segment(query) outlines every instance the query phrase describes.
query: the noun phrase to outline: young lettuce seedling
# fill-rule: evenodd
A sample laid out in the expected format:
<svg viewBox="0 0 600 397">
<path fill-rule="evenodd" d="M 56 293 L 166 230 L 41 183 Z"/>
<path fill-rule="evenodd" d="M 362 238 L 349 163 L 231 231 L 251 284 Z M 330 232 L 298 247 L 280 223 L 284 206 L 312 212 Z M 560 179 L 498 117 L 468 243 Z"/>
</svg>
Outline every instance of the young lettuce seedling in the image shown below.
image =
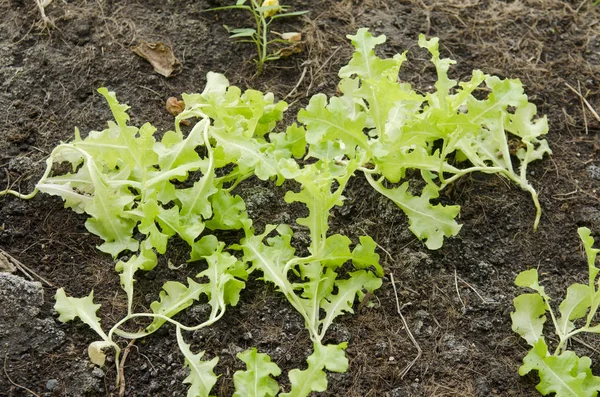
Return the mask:
<svg viewBox="0 0 600 397">
<path fill-rule="evenodd" d="M 227 306 L 237 304 L 248 274 L 244 263 L 224 250 L 225 244 L 205 231 L 251 229 L 252 222 L 248 217 L 243 200 L 229 192 L 241 181 L 253 175 L 263 179 L 273 178 L 283 183 L 277 164 L 290 159 L 298 150 L 293 147 L 298 141 L 303 153 L 305 145 L 302 140 L 292 142 L 284 137 L 272 138 L 272 143 L 264 136 L 271 133 L 287 105 L 283 102 L 274 103 L 273 95 L 250 90 L 243 93 L 236 87 L 231 87 L 223 75 L 208 73 L 206 89 L 200 94 L 184 95 L 185 109 L 177 117 L 174 131 L 167 132 L 159 142 L 154 136 L 155 129 L 148 123 L 139 128 L 129 125 L 128 107 L 118 102 L 114 93 L 103 88 L 99 90 L 108 102 L 115 120 L 108 123 L 108 128 L 102 131 L 93 131 L 83 139 L 77 130 L 74 141 L 56 146 L 47 161 L 47 169 L 33 193 L 21 198 L 31 198 L 39 191 L 62 197 L 66 206 L 79 213 L 87 213 L 86 229 L 105 241 L 97 248 L 116 257 L 125 250 L 134 253 L 129 259 L 118 261 L 115 267 L 127 298 L 127 314 L 105 333 L 96 314 L 100 306 L 93 303 L 93 293 L 83 298 L 69 297 L 62 288 L 57 291 L 55 308 L 60 314 L 59 320 L 67 322 L 78 317 L 98 334 L 100 340 L 92 343 L 88 350 L 91 361 L 102 367 L 105 357 L 104 348 L 114 348 L 118 359 L 120 348 L 115 340 L 116 336 L 131 339 L 146 337 L 168 322 L 176 326 L 179 345 L 188 365 L 195 369 L 186 381 L 191 384 L 190 390 L 204 390 L 206 397 L 217 378 L 212 371 L 218 360 L 200 361 L 203 353 L 193 354 L 183 339 L 182 331 L 194 331 L 213 324 L 223 316 Z M 133 305 L 135 278 L 142 271 L 150 271 L 158 264 L 157 255 L 166 254 L 170 238 L 176 236 L 190 245 L 190 261 L 204 260 L 206 267 L 194 278 L 187 278 L 187 285 L 178 281 L 167 281 L 162 287 L 158 299 L 150 305 L 151 312 L 135 313 Z M 213 308 L 203 323 L 188 326 L 173 320 L 173 316 L 202 298 Z M 125 329 L 133 319 L 149 320 L 145 330 L 131 333 Z M 51 175 L 53 164 L 70 162 L 72 171 L 59 175 Z M 196 123 L 185 136 L 181 130 L 180 121 L 194 118 Z"/>
<path fill-rule="evenodd" d="M 299 110 L 298 119 L 305 126 L 310 158 L 329 159 L 329 164 L 351 164 L 364 175 L 374 189 L 391 200 L 408 216 L 410 230 L 431 249 L 441 248 L 445 237 L 457 235 L 461 227 L 455 220 L 461 207 L 454 205 L 432 204 L 443 189 L 459 178 L 473 172 L 496 174 L 509 179 L 531 194 L 536 210 L 534 229 L 537 227 L 541 214 L 537 193 L 527 179 L 527 165 L 551 152 L 544 137 L 548 130 L 546 117 L 536 117 L 536 106 L 528 101 L 520 81 L 513 79 L 501 79 L 474 69 L 470 81 L 458 83 L 448 77 L 449 66 L 455 61 L 440 57 L 437 37 L 427 40 L 423 34 L 419 38 L 419 46 L 429 51 L 438 76 L 434 92 L 422 94 L 412 89 L 409 84 L 398 81 L 399 68 L 407 58 L 405 53 L 382 59 L 375 55 L 375 47 L 385 42 L 385 36 L 373 37 L 367 29 L 362 28 L 354 35 L 348 36 L 356 49 L 351 61 L 339 71 L 341 96 L 328 98 L 323 94 L 314 95 L 305 109 Z M 408 174 L 421 175 L 424 186 L 420 193 L 411 188 Z M 520 167 L 515 170 L 508 140 L 516 140 L 521 144 L 515 155 Z M 483 86 L 490 92 L 485 99 L 477 98 L 472 94 Z"/>
<path fill-rule="evenodd" d="M 584 245 L 588 263 L 588 284 L 575 283 L 568 287 L 566 297 L 560 304 L 557 314 L 551 305 L 551 298 L 539 283 L 537 269 L 531 269 L 520 273 L 515 282 L 517 286 L 531 289 L 536 292 L 519 295 L 514 300 L 515 311 L 511 313 L 512 327 L 532 348 L 524 358 L 518 373 L 523 376 L 534 370 L 538 372 L 540 381 L 536 388 L 543 396 L 554 392 L 557 397 L 595 397 L 600 389 L 600 377 L 593 375 L 590 368 L 592 360 L 586 356 L 580 357 L 573 351 L 567 350 L 569 341 L 579 333 L 600 333 L 600 325 L 596 316 L 600 303 L 600 290 L 598 286 L 598 275 L 600 270 L 595 264 L 597 254 L 600 250 L 593 247 L 594 242 L 589 229 L 583 227 L 578 229 L 578 233 Z M 547 319 L 546 313 L 550 315 L 555 334 L 559 339 L 554 351 L 549 351 L 549 347 L 543 334 L 543 329 Z"/>
<path fill-rule="evenodd" d="M 309 211 L 308 217 L 297 219 L 298 224 L 308 227 L 310 235 L 309 255 L 304 257 L 295 256 L 295 249 L 290 245 L 294 233 L 288 225 L 268 226 L 262 235 L 249 235 L 240 243 L 245 259 L 251 263 L 249 272 L 258 271 L 262 273 L 263 280 L 274 284 L 277 290 L 282 293 L 303 319 L 313 344 L 313 354 L 306 359 L 309 367 L 305 370 L 294 369 L 288 373 L 292 389 L 279 397 L 306 397 L 313 391 L 325 391 L 327 387 L 326 369 L 333 372 L 347 372 L 348 361 L 343 350 L 348 346 L 345 342 L 337 345 L 323 343 L 326 333 L 336 317 L 346 313 L 352 313 L 355 300 L 362 300 L 366 292 L 373 292 L 381 286 L 383 273 L 373 238 L 366 236 L 360 237 L 360 241 L 352 250 L 350 238 L 338 234 L 328 235 L 330 212 L 334 207 L 343 205 L 342 193 L 357 165 L 351 164 L 337 165 L 327 160 L 321 160 L 302 169 L 291 169 L 285 172 L 286 177 L 296 179 L 302 186 L 300 193 L 288 192 L 285 197 L 287 202 L 300 202 L 305 204 Z M 352 265 L 352 270 L 344 273 L 341 267 L 349 261 Z M 278 235 L 269 237 L 274 230 Z"/>
</svg>

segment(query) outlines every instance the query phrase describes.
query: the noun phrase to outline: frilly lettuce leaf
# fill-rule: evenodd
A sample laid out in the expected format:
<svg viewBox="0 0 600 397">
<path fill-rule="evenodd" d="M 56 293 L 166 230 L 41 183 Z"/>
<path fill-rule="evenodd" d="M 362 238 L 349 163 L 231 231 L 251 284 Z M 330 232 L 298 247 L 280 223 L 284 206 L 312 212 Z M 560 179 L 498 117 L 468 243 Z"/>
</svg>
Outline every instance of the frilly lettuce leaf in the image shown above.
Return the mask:
<svg viewBox="0 0 600 397">
<path fill-rule="evenodd" d="M 190 372 L 183 382 L 190 385 L 187 393 L 187 397 L 210 397 L 210 392 L 218 378 L 214 373 L 214 369 L 218 362 L 218 356 L 209 361 L 203 361 L 204 351 L 194 355 L 189 346 L 185 341 L 181 333 L 181 329 L 177 326 L 177 340 L 179 348 L 185 358 L 184 363 L 189 368 Z"/>
<path fill-rule="evenodd" d="M 291 385 L 291 389 L 289 392 L 280 394 L 279 397 L 308 397 L 312 391 L 321 392 L 327 390 L 327 377 L 324 369 L 334 372 L 346 372 L 348 368 L 348 362 L 344 350 L 348 344 L 342 343 L 338 345 L 326 345 L 314 344 L 314 353 L 307 358 L 308 368 L 305 370 L 294 369 L 289 372 L 289 376 Z"/>
<path fill-rule="evenodd" d="M 237 357 L 245 363 L 247 368 L 245 371 L 236 371 L 233 376 L 234 383 L 236 391 L 232 397 L 275 397 L 279 391 L 279 385 L 271 376 L 277 377 L 281 374 L 281 370 L 275 363 L 271 362 L 271 358 L 266 354 L 257 352 L 256 348 L 253 348 L 237 354 Z"/>
</svg>

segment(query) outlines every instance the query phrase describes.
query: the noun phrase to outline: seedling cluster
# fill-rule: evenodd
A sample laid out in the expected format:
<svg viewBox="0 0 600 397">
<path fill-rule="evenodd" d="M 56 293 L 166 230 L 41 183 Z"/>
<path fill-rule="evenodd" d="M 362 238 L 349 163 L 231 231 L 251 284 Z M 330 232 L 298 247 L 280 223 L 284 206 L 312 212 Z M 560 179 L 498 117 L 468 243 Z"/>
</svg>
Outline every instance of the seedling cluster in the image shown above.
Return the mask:
<svg viewBox="0 0 600 397">
<path fill-rule="evenodd" d="M 102 325 L 96 313 L 100 305 L 93 303 L 93 292 L 82 298 L 69 297 L 62 288 L 56 292 L 56 307 L 62 322 L 78 318 L 97 332 L 98 340 L 90 343 L 89 356 L 94 363 L 103 366 L 107 347 L 113 349 L 118 359 L 123 339 L 145 338 L 167 324 L 176 328 L 177 342 L 190 371 L 188 396 L 208 396 L 218 377 L 213 372 L 219 358 L 204 360 L 204 352 L 192 352 L 184 334 L 211 325 L 224 316 L 228 306 L 237 304 L 248 277 L 259 277 L 273 285 L 303 319 L 314 349 L 304 370 L 294 369 L 288 372 L 290 388 L 283 393 L 275 379 L 282 371 L 266 354 L 251 349 L 238 355 L 248 369 L 234 373 L 235 396 L 264 396 L 299 397 L 327 389 L 326 371 L 347 372 L 346 343 L 327 344 L 325 335 L 338 316 L 353 312 L 354 303 L 381 287 L 383 273 L 372 237 L 329 233 L 331 209 L 344 205 L 344 191 L 351 178 L 362 175 L 375 190 L 392 201 L 407 215 L 410 230 L 431 249 L 441 248 L 445 238 L 457 235 L 461 227 L 456 220 L 460 207 L 436 202 L 441 190 L 472 171 L 501 175 L 530 193 L 537 211 L 534 226 L 539 222 L 540 208 L 535 190 L 526 179 L 528 165 L 551 151 L 543 137 L 548 129 L 546 118 L 536 116 L 536 106 L 529 102 L 518 80 L 495 78 L 475 69 L 469 81 L 459 83 L 447 77 L 452 60 L 440 58 L 437 38 L 419 37 L 419 45 L 429 51 L 438 76 L 434 92 L 418 93 L 407 83 L 397 81 L 400 68 L 407 58 L 405 52 L 386 59 L 375 56 L 375 46 L 385 42 L 385 36 L 374 37 L 365 28 L 350 37 L 355 48 L 351 61 L 340 70 L 339 96 L 314 95 L 306 108 L 299 111 L 296 124 L 280 126 L 287 104 L 257 90 L 241 91 L 220 74 L 209 73 L 203 93 L 183 95 L 184 109 L 176 117 L 174 129 L 157 141 L 154 127 L 149 122 L 139 127 L 129 126 L 128 106 L 119 103 L 114 93 L 100 89 L 115 116 L 104 131 L 92 131 L 84 139 L 77 130 L 74 141 L 57 145 L 47 161 L 47 168 L 33 195 L 38 191 L 60 196 L 71 210 L 87 214 L 86 228 L 104 241 L 98 248 L 118 259 L 124 252 L 131 256 L 115 264 L 127 302 L 127 315 L 111 326 Z M 295 221 L 309 232 L 305 255 L 297 255 L 294 230 L 289 224 L 269 225 L 258 232 L 235 188 L 244 180 L 251 177 L 281 185 L 285 181 L 295 181 L 296 188 L 285 195 L 285 201 L 304 204 L 309 214 Z M 133 311 L 135 281 L 141 273 L 153 270 L 175 236 L 189 244 L 189 260 L 205 262 L 204 269 L 185 283 L 167 280 L 147 313 Z M 212 308 L 200 324 L 181 324 L 173 316 L 201 300 Z M 234 7 L 252 10 L 264 22 L 275 8 L 251 0 L 250 6 L 241 1 Z M 232 245 L 219 239 L 222 230 L 238 230 L 244 237 Z M 53 166 L 64 162 L 71 165 L 69 173 L 53 172 Z M 522 143 L 513 157 L 509 150 L 509 138 Z M 143 330 L 130 329 L 134 319 L 147 321 Z M 484 98 L 472 94 L 484 86 L 489 94 Z M 420 175 L 419 190 L 412 185 L 414 175 Z M 247 32 L 251 38 L 259 32 Z"/>
</svg>

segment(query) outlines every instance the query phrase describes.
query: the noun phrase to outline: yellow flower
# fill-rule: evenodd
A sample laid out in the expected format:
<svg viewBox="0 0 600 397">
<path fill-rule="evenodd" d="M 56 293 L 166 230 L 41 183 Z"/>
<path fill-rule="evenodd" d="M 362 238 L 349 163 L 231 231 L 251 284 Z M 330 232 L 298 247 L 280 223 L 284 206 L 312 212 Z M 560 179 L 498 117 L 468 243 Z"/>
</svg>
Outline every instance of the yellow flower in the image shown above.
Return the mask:
<svg viewBox="0 0 600 397">
<path fill-rule="evenodd" d="M 270 17 L 274 15 L 278 12 L 280 11 L 281 7 L 279 7 L 279 0 L 264 0 L 263 4 L 262 2 L 262 7 L 266 7 L 275 6 L 276 8 L 271 9 L 264 11 L 264 15 L 266 19 L 266 17 Z"/>
</svg>

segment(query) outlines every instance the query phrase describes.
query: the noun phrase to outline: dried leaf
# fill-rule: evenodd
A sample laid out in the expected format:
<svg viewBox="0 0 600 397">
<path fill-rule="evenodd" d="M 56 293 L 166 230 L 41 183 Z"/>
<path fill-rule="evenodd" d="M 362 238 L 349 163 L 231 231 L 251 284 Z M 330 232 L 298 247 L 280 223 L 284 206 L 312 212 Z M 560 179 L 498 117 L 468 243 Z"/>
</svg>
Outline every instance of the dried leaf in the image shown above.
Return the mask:
<svg viewBox="0 0 600 397">
<path fill-rule="evenodd" d="M 176 116 L 180 114 L 185 108 L 185 103 L 181 100 L 180 100 L 175 97 L 169 97 L 166 102 L 166 109 L 171 115 Z M 191 125 L 190 124 L 189 120 L 183 119 L 184 120 L 180 120 L 180 124 L 187 126 Z"/>
<path fill-rule="evenodd" d="M 134 53 L 150 62 L 156 72 L 166 77 L 168 77 L 174 74 L 181 72 L 181 63 L 175 56 L 171 47 L 166 44 L 161 42 L 153 43 L 149 43 L 143 40 L 139 44 L 132 49 Z"/>
<path fill-rule="evenodd" d="M 302 41 L 302 34 L 298 32 L 286 32 L 281 34 L 281 38 L 289 42 L 298 42 Z"/>
<path fill-rule="evenodd" d="M 176 116 L 182 112 L 184 110 L 185 106 L 184 101 L 180 100 L 175 97 L 169 97 L 166 102 L 166 109 L 171 115 Z"/>
<path fill-rule="evenodd" d="M 11 260 L 4 255 L 0 249 L 0 272 L 4 272 L 13 273 L 16 271 L 16 266 L 15 268 L 14 264 L 10 261 Z"/>
<path fill-rule="evenodd" d="M 102 349 L 109 347 L 113 347 L 113 343 L 109 341 L 96 341 L 91 343 L 88 347 L 88 353 L 90 360 L 93 364 L 100 366 L 98 367 L 103 367 L 106 359 L 106 355 Z"/>
<path fill-rule="evenodd" d="M 301 43 L 296 43 L 292 45 L 287 47 L 282 48 L 275 53 L 281 58 L 285 58 L 302 52 L 302 47 Z"/>
</svg>

